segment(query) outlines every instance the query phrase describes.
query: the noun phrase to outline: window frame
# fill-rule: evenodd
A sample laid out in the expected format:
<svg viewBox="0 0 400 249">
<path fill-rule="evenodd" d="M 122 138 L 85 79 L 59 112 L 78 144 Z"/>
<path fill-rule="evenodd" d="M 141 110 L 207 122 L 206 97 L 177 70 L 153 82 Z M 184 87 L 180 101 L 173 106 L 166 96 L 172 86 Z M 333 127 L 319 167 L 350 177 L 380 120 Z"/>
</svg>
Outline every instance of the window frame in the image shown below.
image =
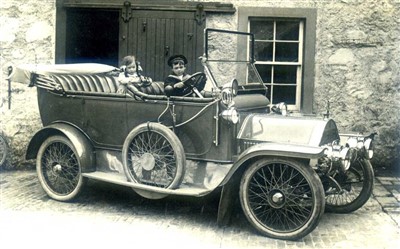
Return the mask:
<svg viewBox="0 0 400 249">
<path fill-rule="evenodd" d="M 299 58 L 303 58 L 301 71 L 302 75 L 300 84 L 301 92 L 300 103 L 296 103 L 302 113 L 312 114 L 313 112 L 314 87 L 315 53 L 316 31 L 316 26 L 317 10 L 309 8 L 278 8 L 256 7 L 240 7 L 238 10 L 238 31 L 248 32 L 251 18 L 264 18 L 279 19 L 283 18 L 288 19 L 300 19 L 304 21 L 303 50 L 303 54 L 299 54 Z M 247 51 L 238 51 L 238 56 L 242 56 Z M 247 43 L 240 46 L 247 47 Z"/>
</svg>

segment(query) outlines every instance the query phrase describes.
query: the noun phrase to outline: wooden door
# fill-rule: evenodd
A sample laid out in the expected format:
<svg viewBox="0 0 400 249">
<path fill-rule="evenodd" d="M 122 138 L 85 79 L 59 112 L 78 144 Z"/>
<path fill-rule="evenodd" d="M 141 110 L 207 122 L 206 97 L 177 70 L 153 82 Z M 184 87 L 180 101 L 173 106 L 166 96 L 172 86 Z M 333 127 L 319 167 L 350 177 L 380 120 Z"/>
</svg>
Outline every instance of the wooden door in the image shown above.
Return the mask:
<svg viewBox="0 0 400 249">
<path fill-rule="evenodd" d="M 143 67 L 143 74 L 150 77 L 156 81 L 163 81 L 170 72 L 167 62 L 168 58 L 175 54 L 182 54 L 186 56 L 189 62 L 187 68 L 187 73 L 192 73 L 203 70 L 199 58 L 203 53 L 203 33 L 205 26 L 204 22 L 199 25 L 195 19 L 195 12 L 191 11 L 180 11 L 132 10 L 132 18 L 126 23 L 121 20 L 121 30 L 123 39 L 120 45 L 120 59 L 128 54 L 134 54 Z"/>
</svg>

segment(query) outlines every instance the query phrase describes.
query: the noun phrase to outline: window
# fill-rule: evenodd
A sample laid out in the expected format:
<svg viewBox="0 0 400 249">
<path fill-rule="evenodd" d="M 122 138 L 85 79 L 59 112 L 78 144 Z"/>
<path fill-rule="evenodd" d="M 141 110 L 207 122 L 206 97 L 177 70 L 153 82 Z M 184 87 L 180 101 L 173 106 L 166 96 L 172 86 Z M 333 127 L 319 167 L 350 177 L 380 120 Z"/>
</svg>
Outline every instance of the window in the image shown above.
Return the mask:
<svg viewBox="0 0 400 249">
<path fill-rule="evenodd" d="M 285 102 L 293 109 L 299 109 L 301 93 L 302 57 L 303 49 L 303 29 L 304 25 L 301 20 L 281 19 L 269 19 L 251 18 L 249 24 L 249 31 L 255 35 L 255 50 L 256 68 L 263 81 L 268 87 L 269 91 L 268 96 L 272 104 L 281 102 Z"/>
<path fill-rule="evenodd" d="M 255 50 L 256 68 L 264 83 L 269 89 L 268 96 L 273 104 L 281 102 L 286 102 L 291 110 L 300 111 L 307 113 L 312 113 L 313 98 L 314 90 L 314 66 L 315 44 L 316 10 L 312 9 L 267 8 L 260 8 L 244 7 L 239 9 L 239 31 L 252 32 L 255 36 Z"/>
</svg>

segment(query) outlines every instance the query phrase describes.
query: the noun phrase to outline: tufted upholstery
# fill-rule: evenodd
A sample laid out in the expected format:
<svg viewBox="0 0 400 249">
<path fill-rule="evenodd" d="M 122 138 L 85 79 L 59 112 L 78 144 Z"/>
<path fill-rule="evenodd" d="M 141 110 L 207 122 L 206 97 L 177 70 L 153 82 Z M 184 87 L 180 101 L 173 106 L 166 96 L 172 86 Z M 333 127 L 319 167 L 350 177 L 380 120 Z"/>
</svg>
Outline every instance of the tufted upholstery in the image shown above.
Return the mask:
<svg viewBox="0 0 400 249">
<path fill-rule="evenodd" d="M 134 83 L 134 86 L 140 91 L 145 94 L 152 95 L 164 95 L 164 83 L 162 82 L 151 82 L 153 83 L 142 84 L 138 84 Z"/>
<path fill-rule="evenodd" d="M 51 76 L 56 83 L 62 86 L 64 91 L 82 92 L 101 93 L 116 93 L 118 88 L 119 83 L 116 77 L 110 75 L 102 74 L 59 74 Z M 144 83 L 142 84 L 134 83 L 134 86 L 141 92 L 148 95 L 164 95 L 164 86 L 163 82 L 154 82 L 150 83 Z"/>
<path fill-rule="evenodd" d="M 58 74 L 56 75 L 52 75 L 52 77 L 56 83 L 60 84 L 63 87 L 64 91 L 92 92 L 101 93 L 116 93 L 119 84 L 116 78 L 112 76 L 103 74 L 99 75 L 91 74 Z"/>
<path fill-rule="evenodd" d="M 46 75 L 36 74 L 32 79 L 35 85 L 50 90 L 56 91 L 58 93 L 64 92 L 69 94 L 84 95 L 90 94 L 91 95 L 109 97 L 111 96 L 116 97 L 125 97 L 125 94 L 117 93 L 119 83 L 117 77 L 109 74 L 56 74 Z M 168 97 L 164 93 L 164 82 L 151 82 L 153 83 L 131 84 L 127 84 L 127 95 L 139 100 L 143 100 L 147 99 L 152 100 L 167 100 Z M 215 101 L 214 97 L 208 96 L 204 98 L 180 96 L 172 96 L 168 99 L 175 101 L 185 101 L 206 103 Z"/>
</svg>

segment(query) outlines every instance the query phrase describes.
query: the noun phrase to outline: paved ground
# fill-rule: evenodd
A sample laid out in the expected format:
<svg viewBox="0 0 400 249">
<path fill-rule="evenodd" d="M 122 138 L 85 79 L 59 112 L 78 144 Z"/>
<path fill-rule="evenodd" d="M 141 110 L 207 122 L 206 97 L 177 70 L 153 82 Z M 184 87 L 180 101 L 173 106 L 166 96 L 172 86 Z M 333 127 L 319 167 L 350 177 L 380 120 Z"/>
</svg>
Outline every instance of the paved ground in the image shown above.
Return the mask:
<svg viewBox="0 0 400 249">
<path fill-rule="evenodd" d="M 147 200 L 140 197 L 128 188 L 90 181 L 83 193 L 75 202 L 69 203 L 58 202 L 48 198 L 40 187 L 34 171 L 22 171 L 6 172 L 2 171 L 0 175 L 0 248 L 120 248 L 124 247 L 137 248 L 296 248 L 400 248 L 400 179 L 395 177 L 376 177 L 374 195 L 363 208 L 351 214 L 337 214 L 325 213 L 317 228 L 302 240 L 294 242 L 270 239 L 256 234 L 239 211 L 235 215 L 233 222 L 230 226 L 222 228 L 216 225 L 217 196 L 196 199 L 188 198 L 168 198 L 156 201 Z"/>
</svg>

